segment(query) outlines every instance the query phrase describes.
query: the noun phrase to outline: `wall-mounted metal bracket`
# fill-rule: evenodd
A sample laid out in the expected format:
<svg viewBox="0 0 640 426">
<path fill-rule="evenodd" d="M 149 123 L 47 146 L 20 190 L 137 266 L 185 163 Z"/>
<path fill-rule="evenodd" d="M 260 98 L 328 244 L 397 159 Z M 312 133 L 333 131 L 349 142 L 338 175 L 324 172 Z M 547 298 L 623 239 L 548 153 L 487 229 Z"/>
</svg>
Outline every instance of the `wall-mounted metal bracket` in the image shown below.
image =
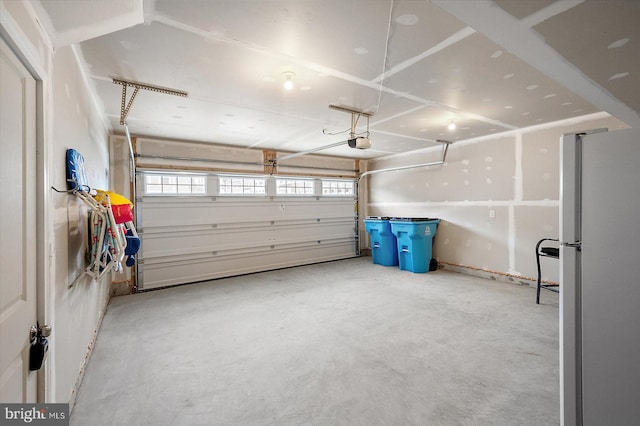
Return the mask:
<svg viewBox="0 0 640 426">
<path fill-rule="evenodd" d="M 128 114 L 135 98 L 140 88 L 141 89 L 148 90 L 160 93 L 184 97 L 188 97 L 188 93 L 185 91 L 159 86 L 127 80 L 113 78 L 113 83 L 122 85 L 121 111 L 120 118 L 120 124 L 124 126 Z M 135 88 L 128 102 L 126 101 L 127 91 L 128 86 Z"/>
<path fill-rule="evenodd" d="M 442 148 L 441 153 L 441 159 L 437 161 L 426 163 L 415 164 L 411 165 L 394 167 L 367 171 L 361 174 L 358 179 L 358 184 L 361 179 L 368 175 L 386 172 L 393 171 L 403 170 L 426 167 L 441 165 L 445 163 L 448 150 L 449 146 L 452 142 L 444 140 L 436 140 L 436 142 L 441 144 Z"/>
<path fill-rule="evenodd" d="M 350 132 L 349 136 L 351 139 L 356 137 L 355 130 L 360 117 L 362 116 L 367 118 L 367 137 L 369 137 L 369 121 L 373 114 L 355 109 L 336 105 L 329 105 L 329 108 L 337 111 L 346 112 L 351 114 L 351 123 Z"/>
<path fill-rule="evenodd" d="M 373 115 L 374 114 L 347 107 L 335 105 L 329 105 L 329 108 L 332 109 L 339 111 L 346 112 L 351 114 L 355 114 L 366 117 L 372 117 Z"/>
</svg>

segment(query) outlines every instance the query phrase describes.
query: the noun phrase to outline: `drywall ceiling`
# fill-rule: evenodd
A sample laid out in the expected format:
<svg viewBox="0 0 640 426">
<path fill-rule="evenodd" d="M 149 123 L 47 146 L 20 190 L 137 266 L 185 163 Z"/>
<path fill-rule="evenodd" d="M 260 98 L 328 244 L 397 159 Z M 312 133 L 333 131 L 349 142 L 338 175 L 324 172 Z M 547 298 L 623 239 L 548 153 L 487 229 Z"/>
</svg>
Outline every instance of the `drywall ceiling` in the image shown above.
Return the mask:
<svg viewBox="0 0 640 426">
<path fill-rule="evenodd" d="M 435 146 L 440 138 L 454 142 L 602 111 L 610 113 L 631 126 L 640 125 L 640 2 L 633 0 L 481 0 L 465 1 L 443 0 L 317 0 L 299 1 L 93 0 L 76 1 L 42 0 L 33 3 L 56 47 L 77 44 L 106 117 L 115 132 L 120 134 L 121 86 L 112 83 L 114 77 L 188 91 L 189 97 L 183 98 L 145 91 L 139 92 L 126 121 L 133 135 L 226 144 L 254 149 L 304 151 L 346 140 L 351 115 L 327 108 L 333 103 L 373 114 L 369 125 L 374 148 L 360 151 L 341 146 L 321 153 L 358 158 L 372 158 Z M 282 88 L 284 72 L 294 72 L 294 90 L 287 91 Z M 357 132 L 366 131 L 366 118 L 359 119 Z M 446 128 L 452 119 L 458 126 L 453 132 Z"/>
</svg>

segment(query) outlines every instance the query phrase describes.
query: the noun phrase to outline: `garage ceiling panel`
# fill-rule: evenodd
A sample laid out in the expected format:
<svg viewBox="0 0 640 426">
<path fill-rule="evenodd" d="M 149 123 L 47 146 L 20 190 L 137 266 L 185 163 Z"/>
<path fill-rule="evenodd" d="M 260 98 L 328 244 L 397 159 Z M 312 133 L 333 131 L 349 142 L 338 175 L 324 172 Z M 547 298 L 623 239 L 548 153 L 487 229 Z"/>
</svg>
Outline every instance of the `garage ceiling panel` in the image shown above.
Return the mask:
<svg viewBox="0 0 640 426">
<path fill-rule="evenodd" d="M 386 66 L 388 71 L 404 61 L 411 59 L 434 47 L 465 27 L 466 25 L 430 2 L 426 1 L 402 0 L 404 1 L 394 1 L 389 38 L 388 55 Z"/>
<path fill-rule="evenodd" d="M 183 139 L 280 150 L 300 150 L 326 145 L 345 135 L 325 136 L 321 130 L 340 131 L 350 126 L 350 115 L 327 109 L 331 103 L 374 113 L 372 120 L 373 149 L 365 153 L 340 147 L 331 151 L 360 159 L 405 149 L 421 148 L 432 139 L 443 138 L 455 141 L 606 111 L 632 126 L 640 124 L 640 25 L 640 4 L 637 0 L 583 1 L 519 0 L 476 1 L 422 0 L 276 0 L 266 1 L 144 0 L 84 1 L 43 0 L 33 3 L 33 9 L 56 49 L 78 43 L 89 75 L 97 90 L 96 95 L 115 131 L 119 132 L 120 87 L 110 84 L 115 77 L 189 91 L 187 100 L 141 92 L 128 119 L 133 136 Z M 293 91 L 285 92 L 282 87 L 283 71 L 295 72 Z M 452 134 L 442 130 L 453 117 L 459 128 Z"/>
<path fill-rule="evenodd" d="M 556 2 L 556 0 L 494 0 L 494 2 L 508 13 L 517 18 L 522 19 Z"/>
<path fill-rule="evenodd" d="M 503 50 L 497 45 L 479 34 L 474 34 L 448 48 L 429 57 L 412 67 L 389 78 L 384 84 L 396 90 L 409 93 L 463 111 L 471 111 L 485 117 L 497 119 L 508 125 L 519 127 L 533 125 L 548 121 L 553 117 L 560 119 L 596 112 L 596 108 L 531 67 L 523 61 Z"/>
<path fill-rule="evenodd" d="M 640 2 L 632 0 L 595 1 L 591 0 L 579 5 L 538 25 L 534 29 L 544 37 L 547 43 L 594 81 L 634 110 L 640 111 L 640 85 L 638 81 L 640 74 Z"/>
<path fill-rule="evenodd" d="M 187 6 L 183 2 L 169 1 L 156 1 L 156 9 L 158 13 L 216 35 L 242 41 L 301 60 L 316 62 L 370 80 L 380 73 L 385 51 L 386 32 L 379 29 L 387 27 L 389 19 L 389 4 L 385 2 L 362 0 L 341 1 L 330 0 L 326 1 L 227 1 L 223 2 L 200 1 L 190 2 Z"/>
</svg>

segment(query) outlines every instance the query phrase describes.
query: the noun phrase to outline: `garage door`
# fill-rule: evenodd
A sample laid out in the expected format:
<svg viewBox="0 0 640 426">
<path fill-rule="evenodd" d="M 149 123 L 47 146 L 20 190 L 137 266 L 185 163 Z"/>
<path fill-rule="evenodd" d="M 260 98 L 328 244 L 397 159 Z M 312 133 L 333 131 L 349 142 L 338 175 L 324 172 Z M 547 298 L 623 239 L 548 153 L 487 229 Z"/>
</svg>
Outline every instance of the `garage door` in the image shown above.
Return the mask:
<svg viewBox="0 0 640 426">
<path fill-rule="evenodd" d="M 136 177 L 136 209 L 138 233 L 142 242 L 138 257 L 137 280 L 138 289 L 145 290 L 211 279 L 358 256 L 358 246 L 355 181 L 342 179 L 296 178 L 185 172 L 138 170 Z"/>
</svg>

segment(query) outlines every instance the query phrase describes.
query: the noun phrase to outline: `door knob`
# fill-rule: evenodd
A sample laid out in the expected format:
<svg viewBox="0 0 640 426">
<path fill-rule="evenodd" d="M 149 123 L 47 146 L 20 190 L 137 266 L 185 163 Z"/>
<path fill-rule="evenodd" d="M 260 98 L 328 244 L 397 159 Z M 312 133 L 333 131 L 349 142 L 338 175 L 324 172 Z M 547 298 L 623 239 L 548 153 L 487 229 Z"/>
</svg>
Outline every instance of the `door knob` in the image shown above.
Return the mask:
<svg viewBox="0 0 640 426">
<path fill-rule="evenodd" d="M 30 343 L 29 370 L 32 371 L 39 370 L 43 363 L 46 354 L 48 350 L 48 342 L 47 337 L 51 335 L 52 327 L 49 325 L 45 325 L 41 327 L 37 324 L 30 327 Z"/>
<path fill-rule="evenodd" d="M 40 333 L 41 337 L 45 337 L 45 338 L 50 336 L 52 331 L 52 327 L 49 325 L 43 325 L 41 328 Z"/>
</svg>

